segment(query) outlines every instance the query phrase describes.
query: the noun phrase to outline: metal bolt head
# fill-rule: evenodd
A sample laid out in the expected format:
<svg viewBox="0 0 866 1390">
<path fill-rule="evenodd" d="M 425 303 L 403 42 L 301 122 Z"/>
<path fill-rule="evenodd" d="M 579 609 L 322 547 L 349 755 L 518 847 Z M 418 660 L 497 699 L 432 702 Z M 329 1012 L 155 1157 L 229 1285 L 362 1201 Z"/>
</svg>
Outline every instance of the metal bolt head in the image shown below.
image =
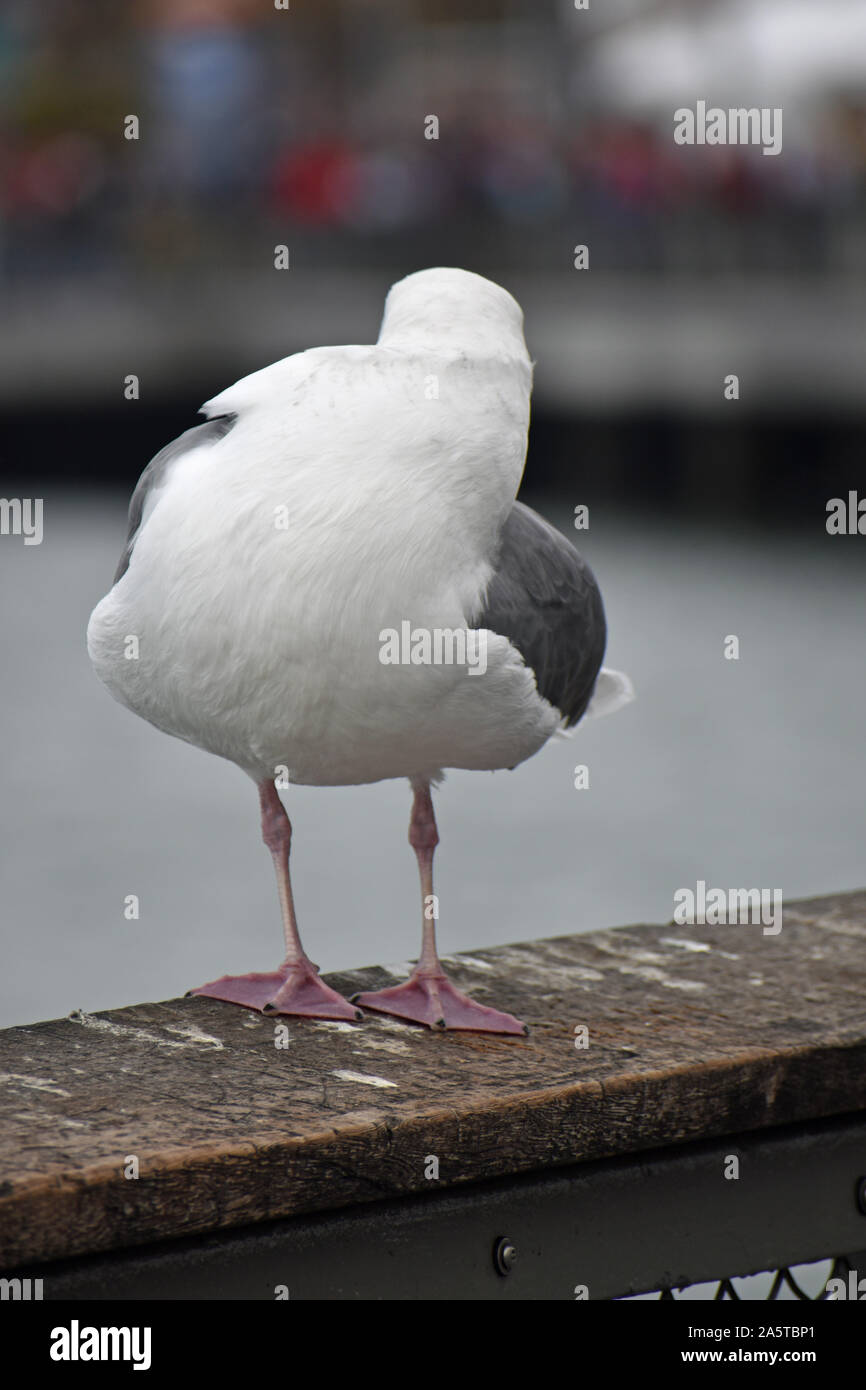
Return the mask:
<svg viewBox="0 0 866 1390">
<path fill-rule="evenodd" d="M 510 1273 L 516 1263 L 518 1256 L 517 1248 L 508 1237 L 500 1237 L 496 1242 L 494 1249 L 494 1261 L 497 1271 L 504 1276 Z"/>
</svg>

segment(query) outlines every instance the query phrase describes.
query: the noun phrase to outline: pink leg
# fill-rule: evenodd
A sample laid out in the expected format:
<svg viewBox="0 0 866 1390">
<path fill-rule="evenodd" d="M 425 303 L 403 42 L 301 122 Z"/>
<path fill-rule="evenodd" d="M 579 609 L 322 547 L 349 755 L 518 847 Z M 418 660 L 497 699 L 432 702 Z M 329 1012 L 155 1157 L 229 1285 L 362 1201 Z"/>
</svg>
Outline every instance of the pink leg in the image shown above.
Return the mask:
<svg viewBox="0 0 866 1390">
<path fill-rule="evenodd" d="M 384 990 L 355 995 L 352 1002 L 364 1008 L 438 1028 L 526 1035 L 528 1028 L 513 1016 L 479 1004 L 456 988 L 447 977 L 438 958 L 435 937 L 435 922 L 429 907 L 433 892 L 432 869 L 434 851 L 439 840 L 429 786 L 426 782 L 413 783 L 414 800 L 409 829 L 409 841 L 416 853 L 421 881 L 423 934 L 421 954 L 417 965 L 406 982 Z"/>
<path fill-rule="evenodd" d="M 274 859 L 287 951 L 286 958 L 278 971 L 225 977 L 188 992 L 235 1003 L 267 1013 L 308 1016 L 320 1018 L 358 1020 L 361 1013 L 321 980 L 317 966 L 310 961 L 303 949 L 297 927 L 289 871 L 289 855 L 291 843 L 291 824 L 272 781 L 259 784 L 263 838 Z"/>
</svg>

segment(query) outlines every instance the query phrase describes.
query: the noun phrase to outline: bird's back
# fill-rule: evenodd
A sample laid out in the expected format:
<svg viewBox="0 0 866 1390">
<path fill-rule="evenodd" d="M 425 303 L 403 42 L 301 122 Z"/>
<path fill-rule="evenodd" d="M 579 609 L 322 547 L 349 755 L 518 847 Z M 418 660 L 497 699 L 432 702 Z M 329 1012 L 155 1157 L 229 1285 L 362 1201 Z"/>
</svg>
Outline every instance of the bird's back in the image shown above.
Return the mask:
<svg viewBox="0 0 866 1390">
<path fill-rule="evenodd" d="M 382 671 L 379 633 L 408 619 L 414 626 L 464 627 L 491 574 L 491 555 L 523 470 L 531 372 L 522 360 L 372 347 L 314 350 L 246 378 L 208 404 L 209 414 L 232 418 L 232 429 L 173 459 L 131 546 L 127 570 L 92 616 L 87 642 L 97 671 L 116 697 L 157 726 L 260 771 L 285 746 L 319 741 L 349 726 L 381 743 L 382 723 L 424 719 L 457 678 L 455 672 Z M 127 636 L 137 637 L 138 657 L 126 657 Z"/>
</svg>

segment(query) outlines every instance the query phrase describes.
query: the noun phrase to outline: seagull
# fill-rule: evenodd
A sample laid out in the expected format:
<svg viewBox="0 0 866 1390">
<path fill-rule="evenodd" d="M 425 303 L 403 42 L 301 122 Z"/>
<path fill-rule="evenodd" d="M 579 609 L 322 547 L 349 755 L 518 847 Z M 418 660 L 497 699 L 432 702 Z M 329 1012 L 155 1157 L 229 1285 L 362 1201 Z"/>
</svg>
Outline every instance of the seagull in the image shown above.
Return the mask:
<svg viewBox="0 0 866 1390">
<path fill-rule="evenodd" d="M 237 764 L 258 786 L 263 841 L 273 857 L 287 953 L 277 971 L 223 977 L 189 992 L 273 1014 L 357 1021 L 363 1009 L 437 1028 L 525 1035 L 526 1024 L 457 990 L 436 953 L 433 857 L 438 838 L 432 795 L 448 769 L 511 770 L 587 714 L 610 713 L 633 696 L 628 677 L 602 667 L 607 625 L 599 588 L 589 567 L 562 534 L 516 498 L 524 469 L 532 379 L 520 305 L 501 285 L 456 267 L 412 273 L 390 288 L 376 345 L 318 347 L 292 355 L 245 377 L 201 407 L 206 419 L 163 448 L 146 467 L 131 497 L 127 539 L 112 587 L 90 616 L 86 644 L 95 673 L 118 701 L 159 729 Z M 408 838 L 417 858 L 422 898 L 421 957 L 405 982 L 347 1000 L 326 984 L 300 942 L 289 869 L 292 827 L 278 791 L 294 785 L 354 785 L 407 778 L 413 795 Z"/>
</svg>

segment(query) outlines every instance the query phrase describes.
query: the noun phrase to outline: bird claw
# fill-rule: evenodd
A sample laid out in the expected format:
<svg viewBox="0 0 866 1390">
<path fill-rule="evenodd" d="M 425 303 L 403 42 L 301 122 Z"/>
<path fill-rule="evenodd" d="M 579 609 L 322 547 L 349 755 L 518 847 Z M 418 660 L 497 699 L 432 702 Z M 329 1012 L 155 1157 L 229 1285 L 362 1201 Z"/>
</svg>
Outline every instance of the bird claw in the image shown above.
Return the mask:
<svg viewBox="0 0 866 1390">
<path fill-rule="evenodd" d="M 406 982 L 383 990 L 353 995 L 351 1002 L 365 1009 L 425 1025 L 431 1029 L 473 1031 L 525 1036 L 530 1032 L 526 1025 L 511 1015 L 480 1004 L 457 989 L 443 972 L 419 972 L 415 970 Z"/>
<path fill-rule="evenodd" d="M 324 982 L 310 961 L 283 965 L 277 972 L 263 972 L 237 976 L 226 976 L 189 991 L 188 995 L 200 995 L 233 1003 L 268 1014 L 359 1021 L 362 1017 L 360 1011 Z"/>
</svg>

